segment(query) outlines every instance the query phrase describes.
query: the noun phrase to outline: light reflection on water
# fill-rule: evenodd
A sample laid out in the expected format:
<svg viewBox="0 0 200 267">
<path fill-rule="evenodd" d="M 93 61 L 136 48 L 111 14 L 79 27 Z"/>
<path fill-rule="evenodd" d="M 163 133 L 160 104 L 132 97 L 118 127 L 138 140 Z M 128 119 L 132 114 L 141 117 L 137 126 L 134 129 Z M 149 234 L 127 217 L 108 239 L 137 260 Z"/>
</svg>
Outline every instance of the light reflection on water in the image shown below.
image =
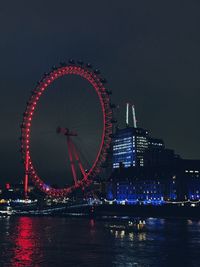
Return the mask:
<svg viewBox="0 0 200 267">
<path fill-rule="evenodd" d="M 146 230 L 139 232 L 120 230 L 115 230 L 105 227 L 108 222 L 91 219 L 82 219 L 42 217 L 6 217 L 4 218 L 0 217 L 0 266 L 13 267 L 19 267 L 23 266 L 28 267 L 37 267 L 41 266 L 48 267 L 54 266 L 58 267 L 63 266 L 83 266 L 87 267 L 94 266 L 112 267 L 131 266 L 143 267 L 156 266 L 200 266 L 200 222 L 189 220 L 172 219 L 168 220 L 150 218 L 146 220 Z"/>
<path fill-rule="evenodd" d="M 14 230 L 15 233 L 13 237 L 14 248 L 13 251 L 13 256 L 11 260 L 11 265 L 12 267 L 25 266 L 30 266 L 32 265 L 39 266 L 38 263 L 42 257 L 39 251 L 38 252 L 39 244 L 39 240 L 36 241 L 37 235 L 36 230 L 34 227 L 32 218 L 28 217 L 20 217 L 17 222 L 16 227 Z M 36 259 L 37 256 L 37 261 Z"/>
<path fill-rule="evenodd" d="M 18 265 L 18 263 L 23 262 L 24 264 L 28 264 L 33 263 L 34 241 L 32 237 L 33 233 L 33 231 L 32 222 L 30 218 L 26 217 L 21 217 L 20 219 L 19 217 L 19 222 L 16 228 L 17 228 L 16 231 L 15 246 L 12 264 L 11 264 L 13 267 Z"/>
<path fill-rule="evenodd" d="M 140 241 L 145 241 L 147 237 L 146 238 L 146 233 L 144 232 L 140 233 L 136 233 L 132 232 L 126 233 L 125 230 L 117 231 L 119 230 L 110 230 L 110 233 L 114 235 L 116 239 L 126 239 L 132 241 L 136 240 L 142 242 Z"/>
</svg>

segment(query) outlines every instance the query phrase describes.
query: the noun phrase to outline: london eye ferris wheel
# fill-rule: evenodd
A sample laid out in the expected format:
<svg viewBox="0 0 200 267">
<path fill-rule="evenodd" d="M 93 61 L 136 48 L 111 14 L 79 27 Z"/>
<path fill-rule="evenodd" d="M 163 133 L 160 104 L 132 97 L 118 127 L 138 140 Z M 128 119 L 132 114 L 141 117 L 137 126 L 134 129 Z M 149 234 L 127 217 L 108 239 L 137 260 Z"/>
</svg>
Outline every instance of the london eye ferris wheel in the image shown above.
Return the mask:
<svg viewBox="0 0 200 267">
<path fill-rule="evenodd" d="M 36 187 L 51 197 L 65 197 L 72 193 L 75 190 L 79 188 L 83 188 L 91 184 L 93 180 L 99 173 L 107 156 L 107 152 L 111 142 L 113 123 L 117 122 L 113 119 L 113 110 L 115 106 L 111 101 L 110 97 L 112 92 L 107 88 L 105 79 L 101 75 L 100 71 L 97 69 L 93 69 L 90 63 L 85 64 L 81 61 L 68 60 L 70 61 L 67 63 L 60 63 L 59 67 L 54 66 L 49 73 L 45 73 L 31 93 L 31 95 L 27 103 L 25 111 L 23 115 L 23 120 L 21 126 L 21 149 L 25 172 L 24 184 L 25 196 L 27 197 L 29 177 Z M 57 130 L 56 128 L 57 133 L 62 134 L 66 140 L 65 144 L 68 152 L 68 157 L 73 181 L 70 185 L 58 188 L 51 186 L 44 182 L 45 178 L 39 174 L 38 169 L 35 165 L 32 155 L 31 145 L 33 132 L 32 126 L 34 117 L 41 115 L 38 113 L 36 114 L 37 107 L 43 97 L 44 98 L 50 86 L 62 77 L 65 76 L 77 76 L 82 77 L 93 90 L 97 96 L 98 104 L 100 108 L 102 120 L 100 139 L 99 146 L 94 157 L 92 164 L 86 169 L 81 158 L 80 152 L 75 144 L 73 139 L 80 134 L 75 131 L 76 130 L 70 128 L 66 125 L 58 125 Z"/>
</svg>

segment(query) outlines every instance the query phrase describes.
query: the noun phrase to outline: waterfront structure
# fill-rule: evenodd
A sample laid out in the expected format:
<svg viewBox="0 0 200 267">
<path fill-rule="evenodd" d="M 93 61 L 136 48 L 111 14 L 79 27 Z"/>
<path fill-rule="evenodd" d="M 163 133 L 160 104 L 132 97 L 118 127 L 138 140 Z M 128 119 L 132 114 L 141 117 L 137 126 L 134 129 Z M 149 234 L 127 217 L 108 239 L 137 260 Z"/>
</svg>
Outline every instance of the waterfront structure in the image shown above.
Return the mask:
<svg viewBox="0 0 200 267">
<path fill-rule="evenodd" d="M 200 160 L 186 160 L 179 158 L 175 158 L 173 164 L 165 166 L 161 165 L 148 166 L 144 167 L 133 167 L 125 168 L 122 166 L 118 169 L 114 169 L 112 174 L 107 184 L 107 200 L 122 204 L 149 204 L 158 205 L 170 202 L 187 202 L 189 201 L 200 202 Z"/>
<path fill-rule="evenodd" d="M 177 175 L 176 176 L 177 184 L 177 188 L 178 194 L 181 199 L 188 199 L 193 200 L 195 201 L 200 200 L 200 160 L 191 160 L 183 159 L 178 161 L 176 167 L 177 172 L 176 170 Z"/>
<path fill-rule="evenodd" d="M 138 203 L 147 204 L 161 204 L 166 202 L 189 201 L 200 201 L 200 160 L 187 160 L 182 158 L 174 153 L 174 150 L 166 148 L 163 139 L 152 138 L 148 130 L 142 128 L 138 128 L 136 123 L 135 108 L 133 112 L 133 124 L 130 126 L 129 119 L 129 106 L 127 103 L 126 112 L 126 127 L 121 129 L 118 127 L 115 132 L 112 144 L 113 151 L 112 160 L 113 171 L 107 184 L 107 200 L 123 204 L 134 204 Z"/>
<path fill-rule="evenodd" d="M 166 168 L 160 168 L 152 167 L 150 168 L 146 166 L 143 167 L 139 166 L 137 167 L 132 167 L 126 168 L 122 167 L 118 169 L 114 169 L 112 174 L 107 184 L 107 199 L 110 201 L 114 201 L 119 204 L 127 203 L 128 204 L 150 204 L 159 205 L 163 203 L 167 200 L 172 199 L 177 200 L 177 194 L 175 186 L 175 183 L 173 179 L 174 173 Z"/>
<path fill-rule="evenodd" d="M 75 190 L 84 188 L 90 185 L 100 171 L 106 159 L 107 151 L 109 148 L 111 141 L 113 123 L 115 123 L 113 116 L 113 110 L 115 106 L 112 102 L 110 96 L 112 93 L 105 84 L 106 83 L 106 79 L 102 77 L 98 69 L 93 69 L 91 63 L 84 64 L 81 59 L 76 62 L 74 60 L 70 59 L 68 63 L 64 62 L 60 63 L 60 67 L 53 66 L 51 71 L 49 73 L 45 73 L 42 78 L 37 84 L 37 85 L 31 93 L 24 113 L 23 114 L 23 120 L 21 126 L 21 149 L 25 172 L 24 183 L 25 198 L 27 198 L 29 177 L 36 187 L 50 197 L 55 198 L 63 198 L 70 195 Z M 81 161 L 81 159 L 72 139 L 78 134 L 66 128 L 60 127 L 57 128 L 57 132 L 63 134 L 66 139 L 73 180 L 73 184 L 68 186 L 65 188 L 55 188 L 45 183 L 38 173 L 32 161 L 31 146 L 31 139 L 30 139 L 32 128 L 32 120 L 35 115 L 35 111 L 40 98 L 53 82 L 61 77 L 70 75 L 75 75 L 84 78 L 92 86 L 93 90 L 97 94 L 97 98 L 100 104 L 102 116 L 102 132 L 100 144 L 92 165 L 86 168 Z M 78 170 L 75 167 L 77 164 Z"/>
<path fill-rule="evenodd" d="M 161 181 L 151 180 L 134 180 L 130 181 L 119 181 L 116 183 L 110 183 L 108 189 L 108 200 L 114 200 L 119 204 L 142 204 L 140 203 L 147 204 L 162 204 L 164 200 L 163 195 L 163 185 L 159 182 Z"/>
</svg>

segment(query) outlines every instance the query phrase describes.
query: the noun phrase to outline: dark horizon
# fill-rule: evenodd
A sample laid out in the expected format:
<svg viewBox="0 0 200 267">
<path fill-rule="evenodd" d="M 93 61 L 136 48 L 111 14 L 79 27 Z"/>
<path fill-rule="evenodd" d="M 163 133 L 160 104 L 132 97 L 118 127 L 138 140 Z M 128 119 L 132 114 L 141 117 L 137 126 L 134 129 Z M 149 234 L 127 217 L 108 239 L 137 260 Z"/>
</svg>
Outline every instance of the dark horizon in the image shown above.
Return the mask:
<svg viewBox="0 0 200 267">
<path fill-rule="evenodd" d="M 20 125 L 23 113 L 31 91 L 44 72 L 48 72 L 52 66 L 70 58 L 81 59 L 85 62 L 90 62 L 96 67 L 100 69 L 108 82 L 107 86 L 113 91 L 113 102 L 120 105 L 120 123 L 123 124 L 125 119 L 125 103 L 129 101 L 135 104 L 138 126 L 148 129 L 153 137 L 163 139 L 167 147 L 172 149 L 183 158 L 194 159 L 200 159 L 200 147 L 199 143 L 200 129 L 199 118 L 200 80 L 200 41 L 199 30 L 200 20 L 199 13 L 200 3 L 194 0 L 190 1 L 169 1 L 165 4 L 158 1 L 150 2 L 145 0 L 140 2 L 128 1 L 122 5 L 121 1 L 103 1 L 96 3 L 87 1 L 76 3 L 61 1 L 56 6 L 54 1 L 31 2 L 23 1 L 13 2 L 11 7 L 7 2 L 1 4 L 0 18 L 1 36 L 1 77 L 0 81 L 1 95 L 1 130 L 0 134 L 1 142 L 1 164 L 0 177 L 1 183 L 8 181 L 13 182 L 23 178 L 23 169 L 19 149 Z M 91 127 L 87 129 L 91 132 L 95 120 L 91 118 Z M 58 161 L 55 165 L 55 171 L 59 172 Z M 44 124 L 47 118 L 42 117 L 40 123 Z M 55 94 L 57 98 L 62 100 L 62 95 Z M 94 110 L 92 104 L 87 112 Z M 77 97 L 77 106 L 82 104 Z M 47 100 L 53 98 L 52 94 Z M 88 101 L 93 101 L 90 96 Z M 94 149 L 93 143 L 90 149 Z M 37 153 L 42 154 L 39 149 Z"/>
</svg>

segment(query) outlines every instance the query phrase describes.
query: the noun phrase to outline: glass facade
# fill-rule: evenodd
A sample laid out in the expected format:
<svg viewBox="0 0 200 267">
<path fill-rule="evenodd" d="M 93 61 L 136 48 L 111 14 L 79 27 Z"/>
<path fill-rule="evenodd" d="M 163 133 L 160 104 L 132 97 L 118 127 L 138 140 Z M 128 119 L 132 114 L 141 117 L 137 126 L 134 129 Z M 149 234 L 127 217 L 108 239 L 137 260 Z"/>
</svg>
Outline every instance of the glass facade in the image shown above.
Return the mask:
<svg viewBox="0 0 200 267">
<path fill-rule="evenodd" d="M 148 141 L 147 136 L 143 135 L 144 136 L 136 136 L 136 144 L 137 160 L 140 167 L 144 166 L 144 153 L 145 151 L 148 147 Z"/>
<path fill-rule="evenodd" d="M 145 151 L 148 147 L 148 133 L 145 129 L 139 128 L 128 127 L 124 129 L 118 129 L 115 134 L 115 138 L 113 140 L 113 168 L 119 168 L 121 163 L 125 168 L 127 167 L 136 166 L 136 165 L 140 166 L 144 166 L 144 153 Z"/>
<path fill-rule="evenodd" d="M 135 140 L 135 136 L 133 136 L 132 128 L 125 128 L 127 129 L 118 130 L 116 137 L 113 141 L 113 168 L 119 168 L 121 163 L 125 167 L 135 166 L 136 162 L 136 155 Z"/>
</svg>

